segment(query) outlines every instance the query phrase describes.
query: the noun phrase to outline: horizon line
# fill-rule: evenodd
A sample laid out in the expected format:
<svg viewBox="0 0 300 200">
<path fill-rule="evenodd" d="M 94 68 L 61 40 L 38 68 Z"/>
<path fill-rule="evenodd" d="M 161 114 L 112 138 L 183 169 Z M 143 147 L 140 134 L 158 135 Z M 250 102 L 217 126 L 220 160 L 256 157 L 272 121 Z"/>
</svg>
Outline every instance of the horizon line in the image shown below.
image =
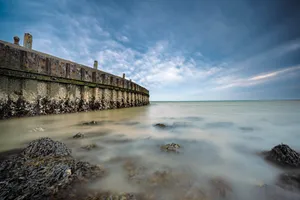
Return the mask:
<svg viewBox="0 0 300 200">
<path fill-rule="evenodd" d="M 149 102 L 220 102 L 229 101 L 227 102 L 234 101 L 300 101 L 300 99 L 257 99 L 255 100 L 180 100 L 176 101 L 172 100 L 154 100 Z"/>
</svg>

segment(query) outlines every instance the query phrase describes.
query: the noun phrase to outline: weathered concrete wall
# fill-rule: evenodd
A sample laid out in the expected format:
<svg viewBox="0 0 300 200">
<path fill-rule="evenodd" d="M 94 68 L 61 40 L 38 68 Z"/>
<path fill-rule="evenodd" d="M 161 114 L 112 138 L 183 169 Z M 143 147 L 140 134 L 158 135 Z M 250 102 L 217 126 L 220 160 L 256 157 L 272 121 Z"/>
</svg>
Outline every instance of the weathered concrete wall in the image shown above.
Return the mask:
<svg viewBox="0 0 300 200">
<path fill-rule="evenodd" d="M 17 116 L 27 116 L 51 114 L 98 110 L 119 108 L 148 105 L 149 103 L 149 91 L 146 89 L 122 77 L 117 76 L 92 68 L 29 49 L 13 44 L 2 41 L 0 41 L 0 118 L 2 119 Z"/>
</svg>

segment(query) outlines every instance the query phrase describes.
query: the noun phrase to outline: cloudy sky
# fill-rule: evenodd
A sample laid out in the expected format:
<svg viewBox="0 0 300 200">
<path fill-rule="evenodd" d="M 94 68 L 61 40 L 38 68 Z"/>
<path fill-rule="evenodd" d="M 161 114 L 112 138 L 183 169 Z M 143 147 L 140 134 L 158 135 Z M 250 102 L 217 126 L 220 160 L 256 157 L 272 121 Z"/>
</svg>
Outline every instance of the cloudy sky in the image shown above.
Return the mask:
<svg viewBox="0 0 300 200">
<path fill-rule="evenodd" d="M 44 52 L 89 66 L 93 66 L 93 60 L 98 60 L 100 69 L 118 75 L 125 73 L 127 77 L 150 90 L 151 100 L 224 100 L 267 99 L 287 99 L 300 98 L 300 2 L 296 0 L 185 0 L 57 0 L 43 1 L 39 0 L 0 0 L 0 40 L 12 41 L 13 36 L 18 35 L 22 40 L 24 32 L 30 32 L 33 36 L 33 48 Z"/>
</svg>

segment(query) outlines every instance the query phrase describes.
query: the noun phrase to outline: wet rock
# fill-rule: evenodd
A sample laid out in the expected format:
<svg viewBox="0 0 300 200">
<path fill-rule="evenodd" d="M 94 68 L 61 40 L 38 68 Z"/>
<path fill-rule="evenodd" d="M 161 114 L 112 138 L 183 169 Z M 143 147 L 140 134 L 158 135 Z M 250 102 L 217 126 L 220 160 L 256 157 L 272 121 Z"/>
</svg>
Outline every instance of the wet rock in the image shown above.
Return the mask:
<svg viewBox="0 0 300 200">
<path fill-rule="evenodd" d="M 90 196 L 83 200 L 133 200 L 142 199 L 137 196 L 137 195 L 130 193 L 118 193 L 106 191 L 107 192 L 99 192 L 95 194 L 91 194 Z"/>
<path fill-rule="evenodd" d="M 118 105 L 118 103 L 113 101 L 97 100 L 93 98 L 87 101 L 77 98 L 75 100 L 65 99 L 54 99 L 49 97 L 42 97 L 38 96 L 36 102 L 29 102 L 25 100 L 22 93 L 18 93 L 19 97 L 16 101 L 9 98 L 6 100 L 0 100 L 0 119 L 4 119 L 14 117 L 30 116 L 41 115 L 54 114 L 67 113 L 71 113 L 83 111 L 97 110 L 110 109 L 120 107 L 126 107 L 139 106 L 132 103 L 124 102 Z M 149 102 L 145 102 L 143 105 L 149 104 Z M 138 105 L 142 105 L 141 103 Z"/>
<path fill-rule="evenodd" d="M 254 131 L 254 128 L 252 127 L 239 127 L 240 130 L 247 132 L 250 131 L 248 132 L 253 131 Z"/>
<path fill-rule="evenodd" d="M 167 170 L 163 170 L 165 171 L 157 171 L 155 172 L 148 178 L 148 182 L 152 184 L 153 185 L 159 185 L 160 187 L 163 186 L 167 186 L 171 183 L 174 182 L 174 177 L 173 177 L 171 172 Z"/>
<path fill-rule="evenodd" d="M 293 191 L 300 191 L 300 172 L 287 172 L 289 173 L 284 173 L 279 176 L 279 179 L 277 184 L 282 188 Z"/>
<path fill-rule="evenodd" d="M 299 194 L 288 191 L 281 188 L 277 186 L 264 184 L 260 186 L 256 186 L 251 190 L 251 194 L 249 194 L 249 195 L 253 196 L 253 199 L 257 199 L 274 200 L 284 200 L 282 199 L 289 200 L 298 200 L 300 196 Z"/>
<path fill-rule="evenodd" d="M 300 154 L 294 150 L 289 147 L 289 146 L 285 144 L 281 144 L 276 146 L 270 151 L 269 152 L 265 152 L 265 158 L 270 161 L 274 163 L 282 166 L 285 167 L 299 168 L 300 166 Z"/>
<path fill-rule="evenodd" d="M 87 162 L 84 162 L 80 161 L 76 163 L 74 175 L 75 174 L 78 176 L 76 177 L 84 178 L 86 180 L 93 180 L 101 176 L 105 175 L 105 171 L 103 167 L 100 165 L 93 165 Z"/>
<path fill-rule="evenodd" d="M 186 194 L 185 194 L 183 199 L 186 200 L 210 200 L 210 199 L 207 195 L 204 190 L 196 186 L 193 186 L 187 190 Z"/>
<path fill-rule="evenodd" d="M 70 193 L 68 189 L 72 188 L 74 184 L 90 181 L 105 174 L 103 168 L 99 166 L 90 164 L 86 162 L 77 162 L 71 155 L 71 150 L 66 147 L 63 143 L 49 139 L 51 138 L 43 138 L 33 141 L 20 153 L 10 157 L 8 159 L 1 161 L 0 166 L 0 195 L 1 199 L 16 199 L 20 200 L 31 199 L 60 199 L 54 197 L 61 194 L 66 190 Z"/>
<path fill-rule="evenodd" d="M 90 144 L 82 147 L 81 148 L 89 151 L 98 147 L 96 144 Z"/>
<path fill-rule="evenodd" d="M 167 128 L 167 125 L 160 123 L 158 123 L 154 125 L 155 127 L 162 128 Z"/>
<path fill-rule="evenodd" d="M 91 122 L 85 122 L 81 124 L 83 125 L 98 125 L 102 122 L 96 121 L 89 121 Z"/>
<path fill-rule="evenodd" d="M 146 167 L 142 166 L 138 166 L 135 160 L 133 159 L 126 159 L 125 163 L 124 163 L 123 167 L 127 173 L 128 178 L 129 180 L 139 184 L 146 181 Z"/>
<path fill-rule="evenodd" d="M 86 136 L 84 134 L 79 132 L 80 133 L 75 134 L 73 137 L 74 139 L 83 138 Z"/>
<path fill-rule="evenodd" d="M 68 156 L 71 154 L 71 150 L 63 143 L 58 141 L 54 141 L 51 139 L 46 137 L 44 138 L 38 139 L 31 142 L 29 144 L 23 151 L 23 155 L 27 157 L 33 158 L 37 157 L 50 156 Z"/>
<path fill-rule="evenodd" d="M 228 198 L 228 196 L 232 195 L 232 188 L 230 184 L 228 182 L 221 178 L 218 177 L 213 179 L 210 182 L 212 186 L 212 194 L 215 196 L 224 198 Z"/>
<path fill-rule="evenodd" d="M 7 160 L 1 163 L 0 170 L 0 177 L 2 185 L 0 193 L 0 196 L 5 199 L 44 199 L 54 193 L 58 190 L 72 181 L 70 173 L 74 167 L 74 160 L 70 157 L 62 157 L 56 158 L 49 156 L 40 158 L 26 159 L 23 157 L 17 157 L 13 159 Z"/>
<path fill-rule="evenodd" d="M 163 151 L 170 152 L 178 152 L 178 150 L 180 147 L 180 145 L 175 143 L 172 143 L 170 144 L 163 145 L 159 148 Z"/>
</svg>

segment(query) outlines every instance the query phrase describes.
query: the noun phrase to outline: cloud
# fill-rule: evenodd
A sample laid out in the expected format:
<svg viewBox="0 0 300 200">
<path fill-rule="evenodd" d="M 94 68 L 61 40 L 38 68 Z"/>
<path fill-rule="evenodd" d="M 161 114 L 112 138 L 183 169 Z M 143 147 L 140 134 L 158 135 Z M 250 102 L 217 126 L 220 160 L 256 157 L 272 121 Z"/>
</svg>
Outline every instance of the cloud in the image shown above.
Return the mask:
<svg viewBox="0 0 300 200">
<path fill-rule="evenodd" d="M 225 89 L 235 87 L 244 87 L 251 86 L 255 85 L 260 84 L 271 81 L 281 78 L 285 78 L 289 77 L 290 73 L 292 72 L 296 73 L 300 71 L 300 66 L 298 65 L 299 66 L 294 66 L 283 69 L 278 70 L 262 74 L 257 75 L 252 77 L 241 79 L 237 79 L 233 77 L 227 77 L 218 80 L 219 86 L 214 89 Z"/>
<path fill-rule="evenodd" d="M 128 37 L 127 37 L 123 35 L 119 36 L 117 36 L 117 40 L 121 41 L 122 42 L 129 42 L 129 41 Z"/>
<path fill-rule="evenodd" d="M 38 1 L 29 0 L 25 2 L 19 1 L 20 5 L 15 7 L 21 10 L 17 13 L 35 19 L 26 23 L 19 23 L 18 30 L 33 33 L 33 48 L 44 52 L 89 66 L 93 65 L 93 60 L 98 60 L 99 69 L 120 76 L 125 73 L 127 78 L 151 90 L 151 98 L 161 100 L 170 98 L 181 100 L 193 98 L 198 99 L 221 99 L 227 97 L 231 98 L 230 88 L 244 88 L 282 79 L 300 71 L 298 61 L 292 62 L 282 59 L 300 51 L 300 40 L 294 37 L 288 37 L 289 41 L 285 40 L 274 42 L 285 30 L 280 26 L 261 34 L 259 23 L 251 23 L 253 18 L 248 17 L 252 7 L 243 4 L 247 12 L 244 17 L 250 20 L 245 24 L 237 18 L 233 21 L 220 9 L 208 3 L 205 7 L 195 2 L 195 11 L 187 13 L 185 9 L 181 9 L 181 3 L 177 2 L 169 10 L 170 4 L 147 2 L 120 5 L 110 1 L 104 2 L 99 5 L 97 1 L 87 3 L 75 2 L 68 0 L 54 0 L 45 4 Z M 193 20 L 204 18 L 209 13 L 211 18 L 203 20 Z M 208 9 L 198 12 L 203 7 Z M 292 67 L 284 67 L 284 66 L 296 65 Z M 180 17 L 174 18 L 175 14 Z M 272 41 L 275 44 L 269 45 Z"/>
</svg>

